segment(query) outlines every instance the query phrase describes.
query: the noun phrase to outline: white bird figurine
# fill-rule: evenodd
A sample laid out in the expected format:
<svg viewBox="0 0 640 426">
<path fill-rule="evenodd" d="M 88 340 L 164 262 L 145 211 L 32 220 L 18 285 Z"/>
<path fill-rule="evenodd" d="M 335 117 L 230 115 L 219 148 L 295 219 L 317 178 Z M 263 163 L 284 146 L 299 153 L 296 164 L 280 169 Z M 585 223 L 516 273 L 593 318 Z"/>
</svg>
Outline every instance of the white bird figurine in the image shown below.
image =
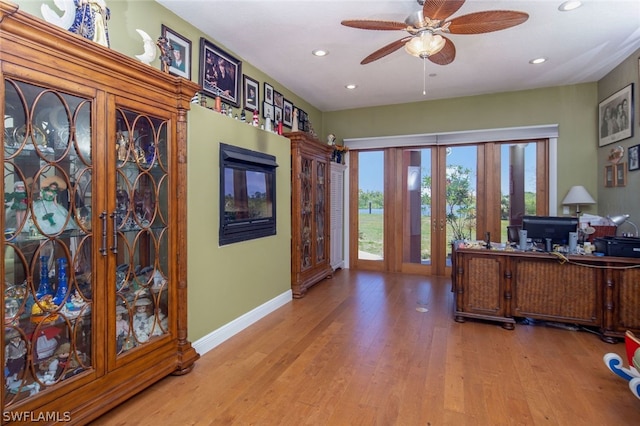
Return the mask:
<svg viewBox="0 0 640 426">
<path fill-rule="evenodd" d="M 41 4 L 41 12 L 43 17 L 46 21 L 63 29 L 68 30 L 74 22 L 76 7 L 73 0 L 54 0 L 54 5 L 64 13 L 60 16 L 55 12 L 46 4 Z"/>
<path fill-rule="evenodd" d="M 150 37 L 147 33 L 140 29 L 135 29 L 141 36 L 143 40 L 144 49 L 144 53 L 140 55 L 135 55 L 140 61 L 148 65 L 156 58 L 157 53 L 157 49 L 155 41 Z"/>
</svg>

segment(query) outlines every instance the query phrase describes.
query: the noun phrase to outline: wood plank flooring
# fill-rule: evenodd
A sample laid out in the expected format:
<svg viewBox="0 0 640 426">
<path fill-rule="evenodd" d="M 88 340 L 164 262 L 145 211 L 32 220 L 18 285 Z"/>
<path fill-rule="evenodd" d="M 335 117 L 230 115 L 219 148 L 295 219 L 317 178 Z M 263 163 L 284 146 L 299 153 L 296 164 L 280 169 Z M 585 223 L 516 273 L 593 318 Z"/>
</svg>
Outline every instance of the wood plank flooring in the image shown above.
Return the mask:
<svg viewBox="0 0 640 426">
<path fill-rule="evenodd" d="M 624 344 L 607 344 L 588 331 L 569 331 L 541 325 L 517 325 L 514 331 L 505 330 L 496 324 L 470 320 L 463 324 L 453 321 L 453 299 L 448 278 L 341 270 L 334 277 L 311 288 L 305 298 L 291 302 L 203 356 L 189 375 L 168 377 L 95 421 L 95 425 L 472 425 L 640 425 L 640 401 L 633 396 L 625 382 L 606 369 L 601 357 L 608 352 L 615 352 L 624 358 Z"/>
</svg>

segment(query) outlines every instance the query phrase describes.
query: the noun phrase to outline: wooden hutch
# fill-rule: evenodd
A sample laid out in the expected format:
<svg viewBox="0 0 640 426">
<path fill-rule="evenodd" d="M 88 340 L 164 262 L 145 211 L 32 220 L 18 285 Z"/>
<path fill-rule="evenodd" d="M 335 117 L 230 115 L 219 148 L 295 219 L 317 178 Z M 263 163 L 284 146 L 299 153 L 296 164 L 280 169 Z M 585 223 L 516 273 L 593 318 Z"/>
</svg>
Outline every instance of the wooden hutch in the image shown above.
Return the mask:
<svg viewBox="0 0 640 426">
<path fill-rule="evenodd" d="M 300 298 L 304 296 L 308 288 L 324 278 L 332 276 L 333 271 L 330 264 L 330 169 L 329 165 L 332 147 L 313 138 L 307 132 L 294 132 L 283 135 L 291 139 L 291 179 L 292 183 L 291 194 L 291 220 L 292 224 L 291 239 L 292 290 L 294 298 Z"/>
<path fill-rule="evenodd" d="M 44 423 L 85 424 L 167 375 L 188 373 L 199 356 L 187 340 L 186 221 L 186 115 L 198 84 L 175 77 L 18 10 L 16 5 L 0 0 L 0 43 L 2 47 L 4 180 L 5 202 L 3 252 L 4 327 L 2 333 L 5 368 L 1 397 L 4 422 L 24 422 L 26 413 Z"/>
</svg>

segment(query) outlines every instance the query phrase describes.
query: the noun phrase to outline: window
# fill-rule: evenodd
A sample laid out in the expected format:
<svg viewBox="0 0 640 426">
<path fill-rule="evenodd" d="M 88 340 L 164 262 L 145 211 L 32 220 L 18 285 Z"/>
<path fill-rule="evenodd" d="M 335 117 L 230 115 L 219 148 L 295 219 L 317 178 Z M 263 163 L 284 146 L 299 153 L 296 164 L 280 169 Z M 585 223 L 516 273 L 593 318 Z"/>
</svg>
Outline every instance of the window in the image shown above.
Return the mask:
<svg viewBox="0 0 640 426">
<path fill-rule="evenodd" d="M 224 245 L 268 236 L 276 234 L 275 171 L 277 164 L 274 156 L 263 153 L 221 143 L 220 148 L 220 217 L 219 244 Z"/>
</svg>

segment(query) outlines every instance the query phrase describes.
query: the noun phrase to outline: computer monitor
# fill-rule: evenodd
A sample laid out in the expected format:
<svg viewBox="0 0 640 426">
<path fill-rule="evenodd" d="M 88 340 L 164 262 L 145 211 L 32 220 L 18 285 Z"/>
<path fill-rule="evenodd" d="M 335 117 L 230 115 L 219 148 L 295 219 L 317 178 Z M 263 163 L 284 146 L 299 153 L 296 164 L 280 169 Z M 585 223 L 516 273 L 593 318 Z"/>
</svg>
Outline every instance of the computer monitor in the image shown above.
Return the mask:
<svg viewBox="0 0 640 426">
<path fill-rule="evenodd" d="M 579 222 L 577 217 L 534 216 L 524 216 L 522 222 L 522 229 L 527 231 L 527 238 L 531 238 L 533 242 L 544 242 L 546 238 L 551 238 L 553 244 L 568 244 L 569 236 L 569 232 L 576 232 Z"/>
</svg>

